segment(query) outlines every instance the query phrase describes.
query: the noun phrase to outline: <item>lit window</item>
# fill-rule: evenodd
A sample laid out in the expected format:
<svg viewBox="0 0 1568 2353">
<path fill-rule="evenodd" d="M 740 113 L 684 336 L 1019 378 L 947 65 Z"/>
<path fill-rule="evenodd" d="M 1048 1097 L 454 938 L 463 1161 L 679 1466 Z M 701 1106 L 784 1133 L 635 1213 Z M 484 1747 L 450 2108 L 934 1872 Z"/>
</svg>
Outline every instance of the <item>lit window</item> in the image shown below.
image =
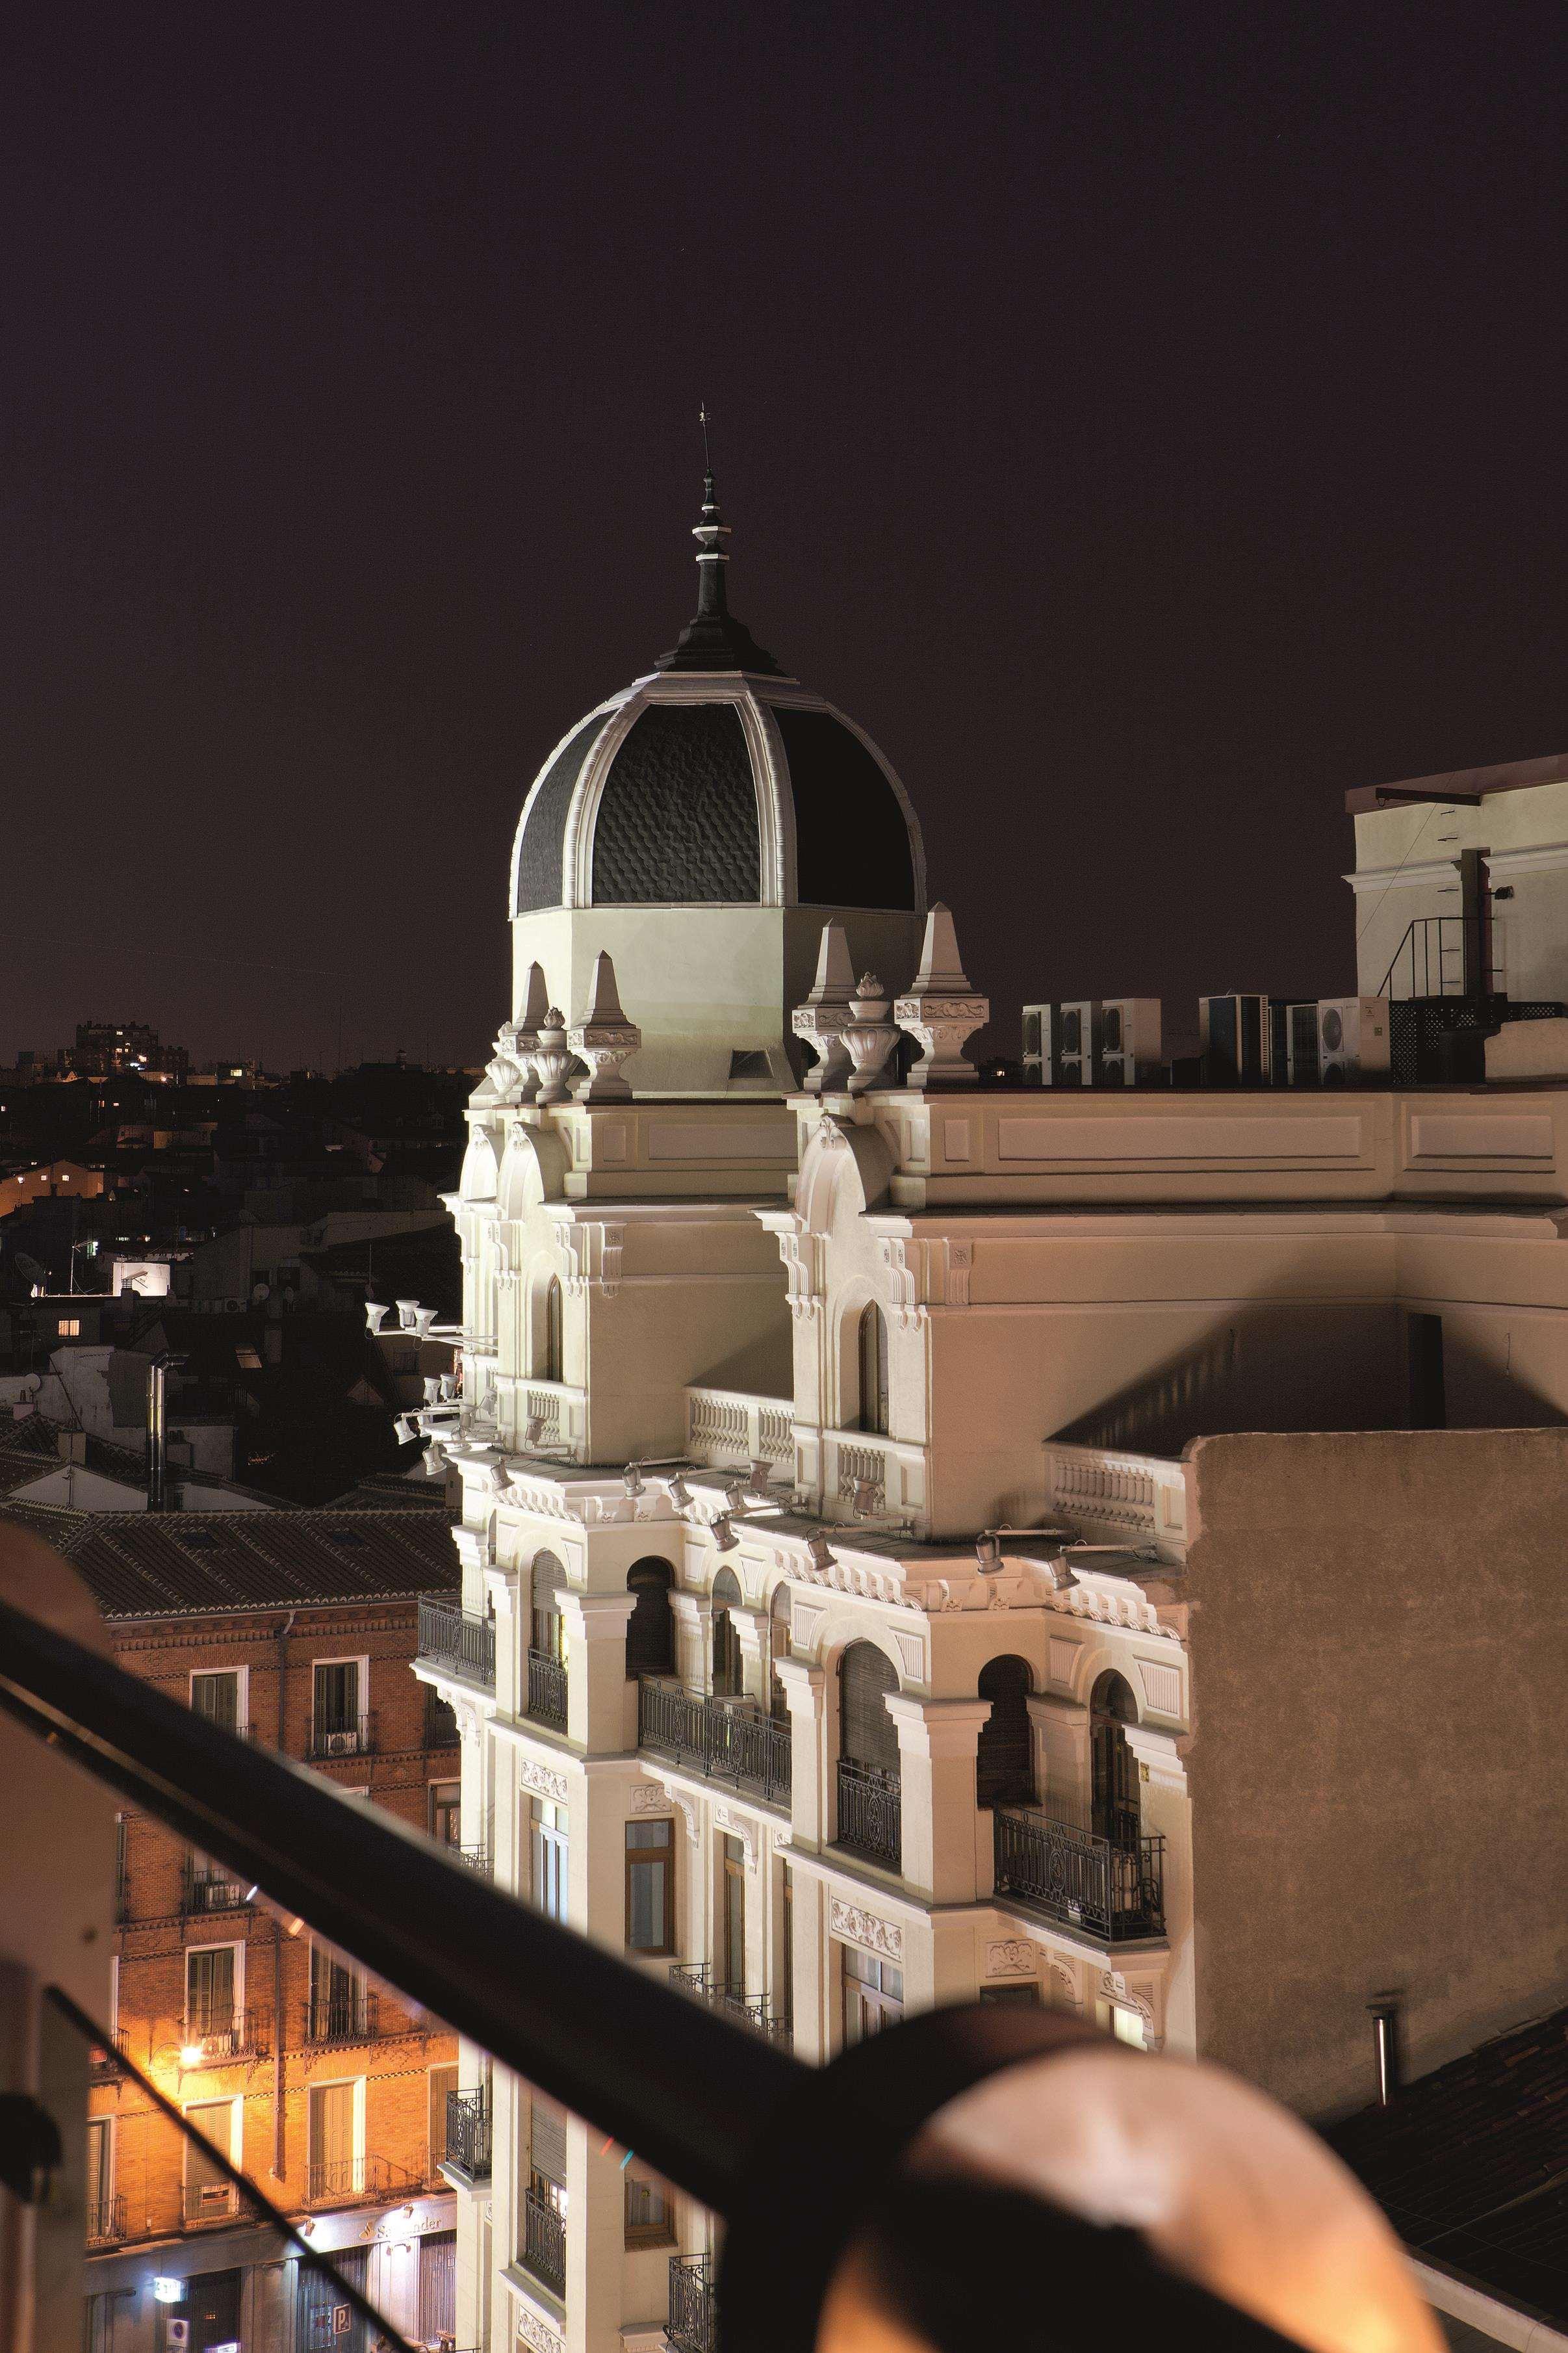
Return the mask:
<svg viewBox="0 0 1568 2353">
<path fill-rule="evenodd" d="M 535 1907 L 550 1918 L 563 1922 L 566 1917 L 568 1872 L 568 1818 L 566 1806 L 552 1801 L 536 1799 L 531 1801 L 531 1831 L 532 1900 Z"/>
<path fill-rule="evenodd" d="M 61 1337 L 73 1337 L 80 1335 L 81 1328 L 80 1317 L 61 1317 L 57 1324 L 57 1335 Z"/>
<path fill-rule="evenodd" d="M 668 2245 L 675 2243 L 674 2216 L 671 2200 L 664 2184 L 640 2172 L 628 2169 L 626 2177 L 624 2241 L 627 2248 Z"/>
</svg>

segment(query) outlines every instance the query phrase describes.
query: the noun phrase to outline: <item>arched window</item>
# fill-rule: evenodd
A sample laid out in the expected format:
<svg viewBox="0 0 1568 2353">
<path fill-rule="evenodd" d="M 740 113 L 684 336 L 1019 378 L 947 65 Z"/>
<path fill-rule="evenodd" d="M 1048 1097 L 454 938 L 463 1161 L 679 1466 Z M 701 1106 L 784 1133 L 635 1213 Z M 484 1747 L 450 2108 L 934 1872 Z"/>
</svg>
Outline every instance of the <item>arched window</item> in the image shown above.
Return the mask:
<svg viewBox="0 0 1568 2353">
<path fill-rule="evenodd" d="M 784 1684 L 777 1672 L 777 1662 L 789 1655 L 791 1644 L 791 1620 L 790 1590 L 787 1581 L 781 1580 L 774 1588 L 769 1605 L 770 1661 L 770 1714 L 775 1722 L 788 1723 L 790 1712 Z"/>
<path fill-rule="evenodd" d="M 1138 1760 L 1126 1741 L 1122 1726 L 1138 1721 L 1136 1703 L 1130 1686 L 1121 1676 L 1109 1670 L 1097 1679 L 1090 1698 L 1090 1726 L 1093 1832 L 1122 1849 L 1136 1848 L 1141 1831 Z"/>
<path fill-rule="evenodd" d="M 841 1710 L 840 1755 L 845 1761 L 897 1778 L 900 1768 L 900 1753 L 896 1727 L 884 1704 L 885 1696 L 899 1690 L 897 1672 L 884 1652 L 875 1644 L 862 1640 L 849 1644 L 843 1654 L 839 1668 Z"/>
<path fill-rule="evenodd" d="M 561 1561 L 548 1550 L 537 1554 L 532 1564 L 531 1601 L 531 1648 L 536 1655 L 560 1662 L 564 1657 L 563 1633 L 559 1598 L 567 1586 L 566 1573 Z"/>
<path fill-rule="evenodd" d="M 977 1759 L 977 1801 L 981 1807 L 1031 1802 L 1035 1795 L 1031 1728 L 1026 1704 L 1032 1680 L 1026 1662 L 1015 1655 L 1003 1655 L 989 1661 L 978 1678 L 978 1696 L 992 1703 L 992 1714 L 979 1734 Z"/>
<path fill-rule="evenodd" d="M 879 1306 L 872 1302 L 862 1311 L 858 1327 L 859 1427 L 865 1431 L 887 1434 L 889 1419 L 889 1340 L 887 1322 Z"/>
<path fill-rule="evenodd" d="M 563 1312 L 563 1294 L 559 1278 L 552 1275 L 547 1288 L 543 1306 L 542 1327 L 542 1359 L 541 1377 L 548 1380 L 559 1382 L 564 1380 Z"/>
<path fill-rule="evenodd" d="M 741 1588 L 733 1573 L 724 1568 L 715 1577 L 712 1588 L 712 1694 L 719 1697 L 736 1697 L 743 1693 L 743 1675 L 739 1635 L 730 1613 L 730 1605 L 739 1605 L 742 1599 Z"/>
<path fill-rule="evenodd" d="M 626 1585 L 636 1603 L 626 1627 L 626 1651 L 627 1677 L 672 1675 L 676 1671 L 673 1614 L 668 1598 L 674 1574 L 668 1563 L 651 1556 L 634 1563 L 627 1572 Z"/>
</svg>

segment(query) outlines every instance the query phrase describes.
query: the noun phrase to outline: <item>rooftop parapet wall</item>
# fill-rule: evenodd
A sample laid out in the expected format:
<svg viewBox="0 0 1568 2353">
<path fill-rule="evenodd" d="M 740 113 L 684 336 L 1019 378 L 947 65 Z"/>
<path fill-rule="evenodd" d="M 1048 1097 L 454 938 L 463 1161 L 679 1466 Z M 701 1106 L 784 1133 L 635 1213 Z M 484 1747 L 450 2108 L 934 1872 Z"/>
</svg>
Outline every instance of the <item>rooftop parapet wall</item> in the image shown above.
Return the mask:
<svg viewBox="0 0 1568 2353">
<path fill-rule="evenodd" d="M 1568 1430 L 1458 1430 L 1214 1437 L 1187 1450 L 1194 1736 L 1191 1753 L 1198 2047 L 1314 2116 L 1363 2105 L 1372 2090 L 1371 1999 L 1399 1989 L 1409 2072 L 1421 2073 L 1559 2000 L 1568 1968 L 1562 1859 L 1568 1847 L 1568 1797 L 1561 1769 L 1568 1685 L 1568 1599 L 1561 1535 L 1568 1508 Z"/>
<path fill-rule="evenodd" d="M 868 1113 L 896 1156 L 888 1196 L 894 1208 L 1018 1207 L 1037 1203 L 1310 1202 L 1500 1198 L 1556 1203 L 1568 1200 L 1568 1088 L 1544 1086 L 1536 1091 L 1341 1089 L 1085 1092 L 1008 1091 L 928 1098 L 909 1090 L 873 1096 Z M 801 1098 L 796 1115 L 852 1116 L 847 1102 Z"/>
</svg>

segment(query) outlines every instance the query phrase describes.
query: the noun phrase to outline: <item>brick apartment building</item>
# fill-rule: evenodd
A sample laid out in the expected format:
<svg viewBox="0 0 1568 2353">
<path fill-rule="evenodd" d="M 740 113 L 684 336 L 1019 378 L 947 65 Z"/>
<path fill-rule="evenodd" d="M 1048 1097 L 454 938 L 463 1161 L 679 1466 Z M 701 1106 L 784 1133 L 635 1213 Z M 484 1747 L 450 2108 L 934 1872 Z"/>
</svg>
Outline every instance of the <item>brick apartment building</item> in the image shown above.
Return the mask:
<svg viewBox="0 0 1568 2353">
<path fill-rule="evenodd" d="M 441 2174 L 447 2094 L 457 2084 L 456 2039 L 436 2021 L 365 1979 L 149 1817 L 121 1817 L 113 2030 L 118 2045 L 283 2209 L 299 2217 L 415 2344 L 451 2343 L 454 2199 Z M 11 1507 L 86 1578 L 109 1622 L 119 1662 L 167 1694 L 329 1777 L 349 1801 L 377 1803 L 421 1832 L 456 1840 L 458 1765 L 455 1720 L 412 1675 L 419 1593 L 451 1586 L 457 1567 L 445 1510 L 426 1507 L 154 1514 Z M 370 2353 L 358 2320 L 281 2248 L 105 2052 L 94 2063 L 89 2127 L 89 2353 L 157 2353 L 185 2341 L 195 2353 L 241 2342 L 249 2353 Z"/>
</svg>

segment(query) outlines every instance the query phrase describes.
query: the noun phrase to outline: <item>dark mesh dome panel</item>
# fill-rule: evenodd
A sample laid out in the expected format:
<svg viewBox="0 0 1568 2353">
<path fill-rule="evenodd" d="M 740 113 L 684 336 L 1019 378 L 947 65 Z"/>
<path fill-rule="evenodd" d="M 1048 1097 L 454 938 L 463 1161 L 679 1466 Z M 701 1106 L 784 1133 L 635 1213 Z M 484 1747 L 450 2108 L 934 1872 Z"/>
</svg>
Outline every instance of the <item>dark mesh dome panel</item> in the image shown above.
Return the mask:
<svg viewBox="0 0 1568 2353">
<path fill-rule="evenodd" d="M 774 707 L 772 712 L 781 732 L 789 768 L 795 816 L 798 902 L 804 905 L 839 905 L 897 910 L 914 909 L 914 879 L 908 829 L 902 808 L 883 770 L 858 736 L 829 713 Z"/>
<path fill-rule="evenodd" d="M 759 823 L 755 786 L 742 726 L 733 704 L 653 706 L 638 716 L 611 765 L 595 820 L 592 894 L 596 904 L 622 902 L 757 902 L 761 896 Z"/>
<path fill-rule="evenodd" d="M 584 764 L 601 728 L 606 724 L 609 714 L 601 712 L 584 723 L 563 744 L 546 774 L 531 808 L 520 849 L 515 913 L 558 906 L 563 902 L 563 837 L 573 795 Z"/>
</svg>

